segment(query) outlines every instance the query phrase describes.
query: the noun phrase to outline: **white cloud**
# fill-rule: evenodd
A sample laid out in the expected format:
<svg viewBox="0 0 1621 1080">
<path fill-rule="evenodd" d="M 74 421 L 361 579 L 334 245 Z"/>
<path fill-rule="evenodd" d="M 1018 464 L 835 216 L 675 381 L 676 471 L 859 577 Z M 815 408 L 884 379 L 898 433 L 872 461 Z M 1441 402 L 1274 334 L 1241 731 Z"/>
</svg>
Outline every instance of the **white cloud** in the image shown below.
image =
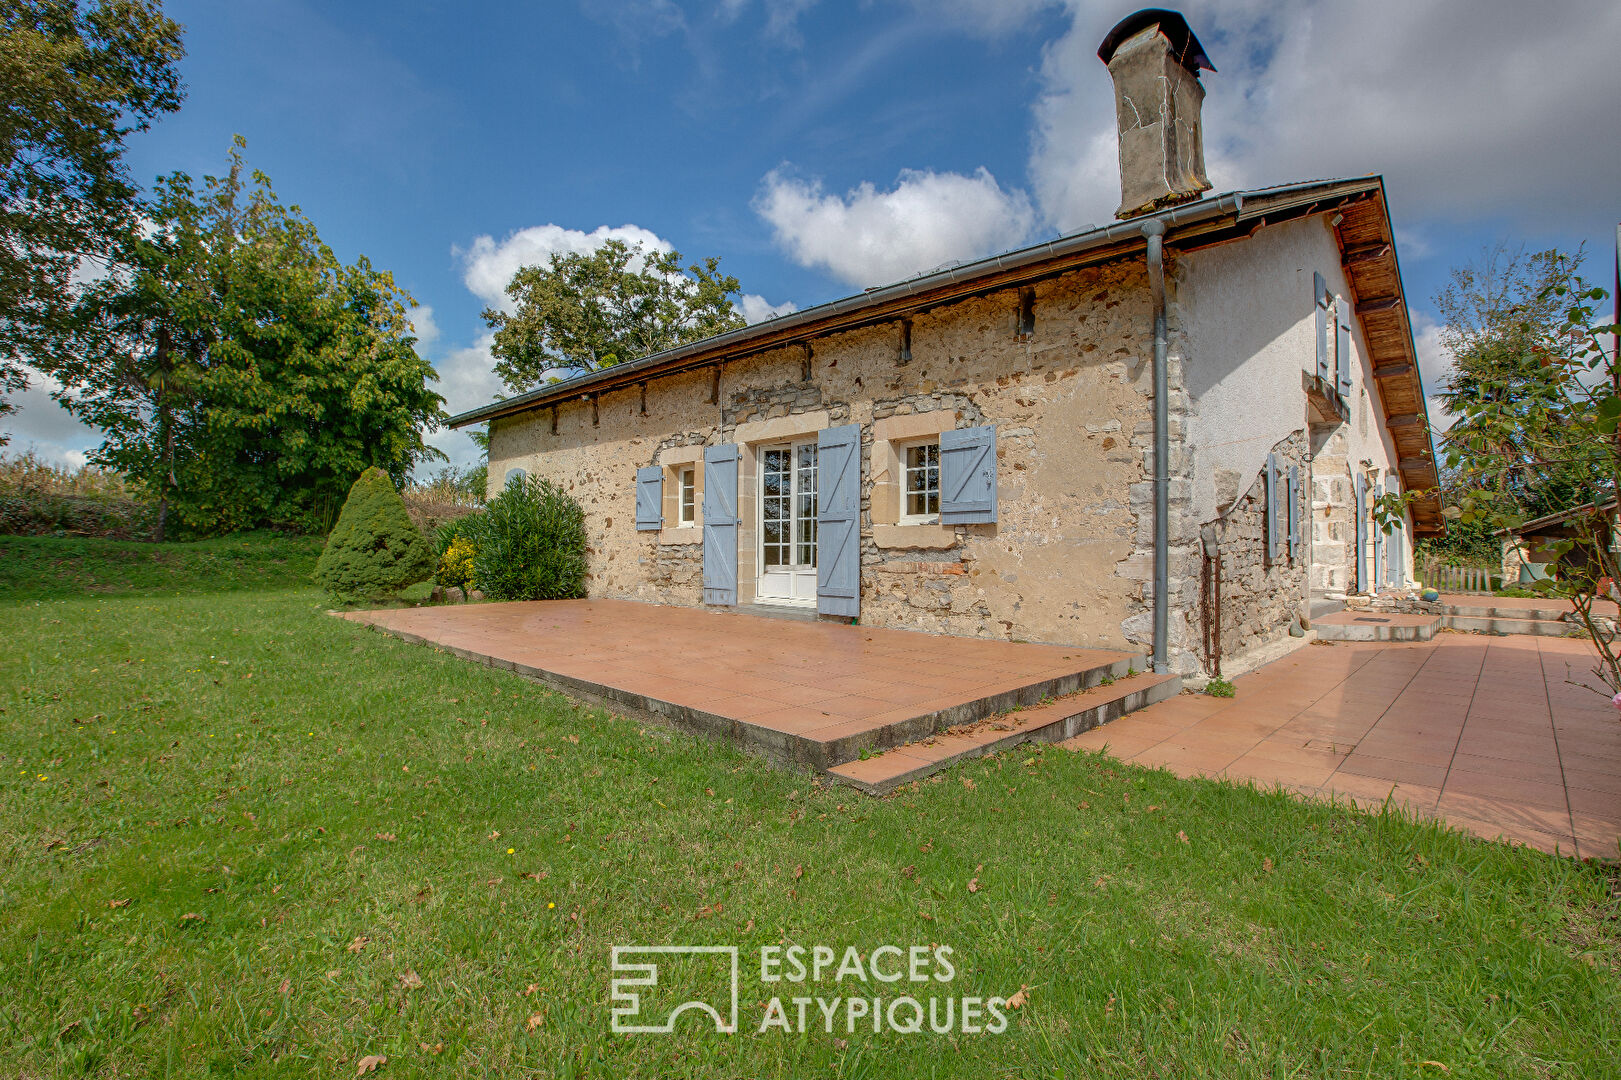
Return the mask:
<svg viewBox="0 0 1621 1080">
<path fill-rule="evenodd" d="M 1451 426 L 1454 418 L 1446 409 L 1437 395 L 1445 389 L 1453 371 L 1452 359 L 1443 344 L 1444 326 L 1426 312 L 1416 312 L 1409 308 L 1409 317 L 1413 330 L 1415 348 L 1424 390 L 1429 397 L 1428 408 L 1431 425 L 1441 431 Z"/>
<path fill-rule="evenodd" d="M 18 453 L 31 449 L 42 458 L 52 463 L 79 466 L 85 463 L 89 451 L 99 446 L 102 440 L 97 431 L 79 421 L 50 396 L 61 386 L 54 378 L 29 368 L 27 372 L 29 388 L 6 398 L 17 410 L 0 418 L 0 428 L 11 438 L 3 453 Z"/>
<path fill-rule="evenodd" d="M 416 350 L 420 354 L 431 351 L 439 339 L 440 331 L 434 319 L 434 308 L 430 305 L 419 305 L 407 313 L 407 317 L 412 327 L 412 333 L 417 339 Z"/>
<path fill-rule="evenodd" d="M 764 35 L 796 47 L 801 41 L 797 26 L 798 18 L 815 5 L 818 0 L 761 0 L 765 17 Z M 722 0 L 718 13 L 722 21 L 729 23 L 738 19 L 751 4 L 750 0 Z"/>
<path fill-rule="evenodd" d="M 981 168 L 971 176 L 920 170 L 903 170 L 892 190 L 880 191 L 866 181 L 843 196 L 825 193 L 820 182 L 787 177 L 779 168 L 765 177 L 754 208 L 773 228 L 776 240 L 800 265 L 823 268 L 849 284 L 863 287 L 891 282 L 956 261 L 971 259 L 1015 246 L 1027 239 L 1035 224 L 1035 214 L 1023 190 L 1004 190 L 988 170 Z"/>
<path fill-rule="evenodd" d="M 1615 175 L 1615 142 L 1593 134 L 1606 129 L 1621 83 L 1611 44 L 1621 35 L 1621 7 L 1608 0 L 1572 0 L 1557 11 L 1512 0 L 1367 0 L 1357 3 L 1189 0 L 1182 8 L 1220 71 L 1204 74 L 1206 151 L 1211 178 L 1218 190 L 1381 171 L 1388 178 L 1396 216 L 1472 217 L 1504 212 L 1534 218 L 1611 212 L 1611 192 L 1594 177 Z M 1046 221 L 1066 231 L 1112 219 L 1119 195 L 1111 79 L 1096 55 L 1097 44 L 1125 9 L 1096 0 L 1068 0 L 1072 28 L 1044 50 L 1030 164 L 1030 181 Z M 953 10 L 998 12 L 992 0 L 953 0 Z M 989 37 L 1007 15 L 983 15 L 979 29 Z M 1021 4 L 1026 14 L 1044 5 Z"/>
<path fill-rule="evenodd" d="M 745 319 L 751 325 L 768 319 L 782 316 L 798 310 L 797 305 L 790 301 L 773 305 L 763 297 L 755 294 L 743 294 L 737 306 Z"/>
<path fill-rule="evenodd" d="M 615 239 L 650 250 L 671 250 L 672 245 L 647 229 L 629 224 L 617 227 L 601 226 L 589 233 L 552 224 L 518 229 L 499 242 L 489 235 L 478 236 L 466 250 L 454 252 L 462 257 L 464 265 L 464 282 L 471 291 L 490 305 L 510 312 L 512 308 L 504 290 L 518 269 L 526 265 L 545 265 L 554 253 L 588 253 L 598 249 L 609 240 Z"/>
</svg>

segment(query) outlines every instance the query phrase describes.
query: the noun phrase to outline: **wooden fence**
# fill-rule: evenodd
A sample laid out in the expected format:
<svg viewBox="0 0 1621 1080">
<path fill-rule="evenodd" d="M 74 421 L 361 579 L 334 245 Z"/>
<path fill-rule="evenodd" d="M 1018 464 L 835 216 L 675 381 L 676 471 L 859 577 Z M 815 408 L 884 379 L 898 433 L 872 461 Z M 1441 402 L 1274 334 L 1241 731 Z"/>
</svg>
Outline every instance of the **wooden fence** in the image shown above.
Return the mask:
<svg viewBox="0 0 1621 1080">
<path fill-rule="evenodd" d="M 1439 560 L 1432 560 L 1425 563 L 1420 576 L 1425 586 L 1446 593 L 1473 594 L 1492 594 L 1494 584 L 1501 584 L 1501 570 L 1472 566 L 1449 565 Z"/>
</svg>

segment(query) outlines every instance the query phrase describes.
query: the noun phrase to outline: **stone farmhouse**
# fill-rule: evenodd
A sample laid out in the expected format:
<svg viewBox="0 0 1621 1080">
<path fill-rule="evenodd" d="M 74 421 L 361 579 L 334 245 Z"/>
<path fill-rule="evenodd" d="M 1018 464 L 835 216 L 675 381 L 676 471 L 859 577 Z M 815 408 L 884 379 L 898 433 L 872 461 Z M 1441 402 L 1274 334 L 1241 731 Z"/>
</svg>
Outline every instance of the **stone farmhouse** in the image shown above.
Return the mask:
<svg viewBox="0 0 1621 1080">
<path fill-rule="evenodd" d="M 1207 195 L 1200 120 L 1206 54 L 1180 14 L 1150 9 L 1122 21 L 1098 51 L 1114 79 L 1123 199 L 1115 223 L 889 285 L 551 385 L 455 416 L 452 426 L 488 423 L 491 494 L 516 473 L 544 475 L 570 491 L 588 515 L 591 596 L 840 620 L 944 634 L 1145 652 L 1157 671 L 1197 677 L 1223 658 L 1232 666 L 1347 595 L 1409 585 L 1413 540 L 1443 531 L 1439 504 L 1422 500 L 1388 533 L 1375 526 L 1371 505 L 1382 492 L 1432 490 L 1438 479 L 1384 186 L 1377 175 Z"/>
</svg>

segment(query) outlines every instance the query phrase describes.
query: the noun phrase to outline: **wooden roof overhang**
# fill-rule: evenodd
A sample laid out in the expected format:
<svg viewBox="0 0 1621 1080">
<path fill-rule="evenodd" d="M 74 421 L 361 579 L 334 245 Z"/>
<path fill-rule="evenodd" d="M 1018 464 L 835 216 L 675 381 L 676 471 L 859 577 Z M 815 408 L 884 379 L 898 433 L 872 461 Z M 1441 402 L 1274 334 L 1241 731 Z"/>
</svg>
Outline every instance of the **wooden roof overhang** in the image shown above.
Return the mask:
<svg viewBox="0 0 1621 1080">
<path fill-rule="evenodd" d="M 1335 230 L 1339 240 L 1342 264 L 1353 295 L 1354 311 L 1361 325 L 1383 411 L 1383 420 L 1397 450 L 1398 468 L 1404 491 L 1427 493 L 1411 506 L 1417 535 L 1438 537 L 1446 531 L 1438 490 L 1439 478 L 1423 386 L 1382 181 L 1370 197 L 1340 209 Z"/>
<path fill-rule="evenodd" d="M 1427 419 L 1379 176 L 1345 180 L 1317 181 L 1222 195 L 1185 204 L 1000 255 L 930 273 L 548 385 L 453 416 L 448 426 L 457 428 L 569 402 L 593 400 L 603 393 L 793 345 L 809 346 L 820 337 L 895 321 L 963 300 L 1048 280 L 1084 267 L 1143 256 L 1146 246 L 1142 224 L 1156 218 L 1166 226 L 1166 249 L 1187 251 L 1246 238 L 1264 226 L 1332 210 L 1342 215 L 1337 230 L 1385 405 L 1386 421 L 1401 452 L 1404 486 L 1427 489 L 1434 486 L 1434 468 Z M 1424 535 L 1445 529 L 1438 505 L 1415 508 L 1415 520 Z M 1364 245 L 1381 242 L 1389 251 L 1369 255 Z M 1394 368 L 1403 362 L 1411 369 L 1406 378 Z"/>
</svg>

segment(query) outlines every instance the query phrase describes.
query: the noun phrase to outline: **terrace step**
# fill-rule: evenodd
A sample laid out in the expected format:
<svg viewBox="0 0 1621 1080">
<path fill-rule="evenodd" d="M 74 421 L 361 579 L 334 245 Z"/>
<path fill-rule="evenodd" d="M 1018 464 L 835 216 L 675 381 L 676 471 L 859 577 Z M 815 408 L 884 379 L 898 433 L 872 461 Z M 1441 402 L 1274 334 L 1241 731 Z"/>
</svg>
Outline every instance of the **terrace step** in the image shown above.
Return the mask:
<svg viewBox="0 0 1621 1080">
<path fill-rule="evenodd" d="M 1441 616 L 1441 624 L 1449 629 L 1498 635 L 1520 635 L 1564 637 L 1579 629 L 1578 625 L 1555 618 L 1540 617 L 1547 613 L 1542 609 L 1503 609 L 1514 613 L 1512 617 L 1451 614 Z"/>
<path fill-rule="evenodd" d="M 1309 613 L 1310 619 L 1314 622 L 1319 619 L 1345 610 L 1347 604 L 1342 600 L 1319 598 L 1311 601 Z"/>
<path fill-rule="evenodd" d="M 1499 605 L 1483 602 L 1479 604 L 1448 604 L 1443 607 L 1442 614 L 1448 616 L 1546 621 L 1558 621 L 1573 610 L 1571 606 L 1551 603 L 1541 607 Z"/>
<path fill-rule="evenodd" d="M 1313 620 L 1313 627 L 1320 639 L 1332 641 L 1429 641 L 1434 635 L 1440 622 L 1440 617 L 1432 616 L 1348 610 Z"/>
<path fill-rule="evenodd" d="M 833 777 L 870 795 L 884 795 L 905 784 L 928 776 L 956 763 L 1030 741 L 1055 742 L 1071 738 L 1138 709 L 1176 695 L 1182 686 L 1179 676 L 1141 673 L 1069 695 L 1049 703 L 990 717 L 899 746 L 880 755 L 833 766 L 826 771 Z"/>
</svg>

